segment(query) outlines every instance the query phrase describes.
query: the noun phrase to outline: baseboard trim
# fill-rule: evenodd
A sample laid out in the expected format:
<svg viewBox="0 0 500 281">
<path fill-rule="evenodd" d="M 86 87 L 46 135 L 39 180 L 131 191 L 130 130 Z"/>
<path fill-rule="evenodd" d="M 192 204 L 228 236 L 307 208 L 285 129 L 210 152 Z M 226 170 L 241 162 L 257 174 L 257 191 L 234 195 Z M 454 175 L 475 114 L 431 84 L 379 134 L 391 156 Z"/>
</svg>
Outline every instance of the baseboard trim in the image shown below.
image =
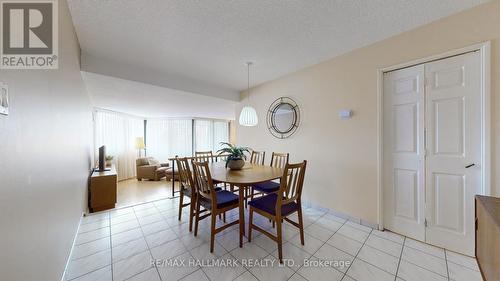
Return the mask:
<svg viewBox="0 0 500 281">
<path fill-rule="evenodd" d="M 61 281 L 64 281 L 65 279 L 65 275 L 71 258 L 74 247 L 76 242 L 77 236 L 79 232 L 79 229 L 81 225 L 84 215 L 85 217 L 85 212 L 82 212 L 82 214 L 80 218 L 76 232 L 74 236 L 69 255 L 66 262 L 62 276 Z"/>
<path fill-rule="evenodd" d="M 379 225 L 370 222 L 350 215 L 346 213 L 331 209 L 320 205 L 308 200 L 303 200 L 303 205 L 307 207 L 310 207 L 324 211 L 341 218 L 369 227 L 373 229 L 379 229 Z"/>
</svg>

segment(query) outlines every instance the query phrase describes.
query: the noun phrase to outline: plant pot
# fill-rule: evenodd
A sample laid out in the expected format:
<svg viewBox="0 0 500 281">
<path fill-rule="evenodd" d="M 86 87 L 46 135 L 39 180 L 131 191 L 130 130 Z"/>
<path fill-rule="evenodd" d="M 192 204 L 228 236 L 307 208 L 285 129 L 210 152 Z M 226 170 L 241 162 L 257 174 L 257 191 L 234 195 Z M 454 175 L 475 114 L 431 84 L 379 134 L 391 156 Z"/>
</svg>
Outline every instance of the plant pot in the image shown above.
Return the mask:
<svg viewBox="0 0 500 281">
<path fill-rule="evenodd" d="M 112 160 L 106 160 L 105 163 L 107 167 L 113 166 L 112 165 Z"/>
<path fill-rule="evenodd" d="M 245 164 L 245 161 L 242 159 L 230 159 L 232 160 L 228 160 L 227 165 L 226 164 L 227 168 L 228 168 L 232 170 L 241 170 Z"/>
</svg>

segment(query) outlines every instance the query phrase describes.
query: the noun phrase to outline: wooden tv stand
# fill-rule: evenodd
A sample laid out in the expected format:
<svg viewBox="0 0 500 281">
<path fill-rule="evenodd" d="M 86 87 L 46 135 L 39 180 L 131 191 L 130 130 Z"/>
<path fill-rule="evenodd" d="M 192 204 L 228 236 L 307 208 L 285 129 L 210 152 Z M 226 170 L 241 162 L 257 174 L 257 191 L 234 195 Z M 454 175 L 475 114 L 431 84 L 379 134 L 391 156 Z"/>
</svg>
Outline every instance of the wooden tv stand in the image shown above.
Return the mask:
<svg viewBox="0 0 500 281">
<path fill-rule="evenodd" d="M 91 175 L 89 188 L 88 193 L 88 198 L 89 210 L 91 213 L 114 208 L 116 203 L 117 193 L 117 174 L 114 166 L 110 167 L 106 167 L 110 170 L 101 172 L 94 170 Z"/>
</svg>

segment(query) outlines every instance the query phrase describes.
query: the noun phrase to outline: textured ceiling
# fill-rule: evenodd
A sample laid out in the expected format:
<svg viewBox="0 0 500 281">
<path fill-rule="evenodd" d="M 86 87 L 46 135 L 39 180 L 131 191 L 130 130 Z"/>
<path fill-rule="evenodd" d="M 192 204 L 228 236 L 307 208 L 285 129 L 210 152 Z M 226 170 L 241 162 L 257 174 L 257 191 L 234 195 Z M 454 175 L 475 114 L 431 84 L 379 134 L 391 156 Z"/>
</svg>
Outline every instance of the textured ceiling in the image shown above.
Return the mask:
<svg viewBox="0 0 500 281">
<path fill-rule="evenodd" d="M 70 8 L 82 51 L 83 66 L 85 70 L 197 93 L 232 99 L 237 99 L 237 92 L 246 88 L 246 68 L 243 62 L 250 60 L 255 62 L 252 71 L 252 85 L 256 85 L 308 66 L 370 44 L 482 3 L 488 0 L 295 0 L 205 0 L 69 0 Z"/>
</svg>

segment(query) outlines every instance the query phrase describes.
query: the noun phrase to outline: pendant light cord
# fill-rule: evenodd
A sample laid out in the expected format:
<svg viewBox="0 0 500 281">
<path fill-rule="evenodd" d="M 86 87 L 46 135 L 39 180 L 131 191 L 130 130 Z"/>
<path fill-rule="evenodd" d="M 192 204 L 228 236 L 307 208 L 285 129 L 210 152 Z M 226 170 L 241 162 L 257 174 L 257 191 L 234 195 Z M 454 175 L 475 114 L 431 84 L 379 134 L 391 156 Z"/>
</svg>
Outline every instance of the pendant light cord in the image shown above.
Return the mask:
<svg viewBox="0 0 500 281">
<path fill-rule="evenodd" d="M 249 71 L 250 73 L 250 68 L 251 62 L 248 62 L 247 65 L 247 88 L 248 102 L 250 105 L 250 95 L 249 82 L 250 76 Z"/>
</svg>

